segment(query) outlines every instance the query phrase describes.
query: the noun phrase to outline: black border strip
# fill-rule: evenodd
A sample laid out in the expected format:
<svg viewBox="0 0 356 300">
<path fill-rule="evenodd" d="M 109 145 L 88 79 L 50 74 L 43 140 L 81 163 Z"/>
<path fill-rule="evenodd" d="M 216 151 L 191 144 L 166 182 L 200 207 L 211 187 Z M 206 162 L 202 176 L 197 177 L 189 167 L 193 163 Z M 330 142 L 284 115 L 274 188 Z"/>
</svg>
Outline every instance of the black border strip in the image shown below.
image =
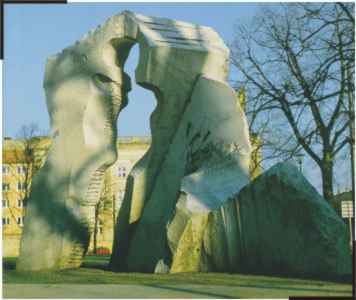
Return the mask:
<svg viewBox="0 0 356 300">
<path fill-rule="evenodd" d="M 352 297 L 334 297 L 332 296 L 328 297 L 315 296 L 311 297 L 291 297 L 288 299 L 295 300 L 354 300 L 354 298 Z"/>
<path fill-rule="evenodd" d="M 4 5 L 7 4 L 67 4 L 67 0 L 41 0 L 35 1 L 27 0 L 29 1 L 23 0 L 0 0 L 1 4 L 0 5 L 0 16 L 1 20 L 0 25 L 0 60 L 4 60 Z M 356 276 L 355 272 L 356 268 L 356 253 L 355 255 L 356 244 L 355 237 L 356 233 L 353 231 L 353 246 L 352 253 L 353 251 L 352 260 L 353 269 L 352 272 L 352 297 L 322 297 L 318 296 L 314 297 L 290 297 L 291 300 L 295 299 L 304 300 L 312 299 L 313 300 L 318 299 L 323 300 L 321 299 L 330 300 L 334 299 L 337 300 L 351 300 L 356 299 Z M 352 226 L 354 230 L 355 226 L 355 218 L 352 218 Z M 354 208 L 355 206 L 355 200 L 353 200 Z M 355 196 L 353 194 L 353 199 Z"/>
<path fill-rule="evenodd" d="M 352 263 L 353 267 L 352 272 L 353 279 L 352 290 L 353 299 L 356 299 L 356 262 L 356 241 L 354 237 L 353 244 L 353 248 Z M 353 235 L 355 238 L 355 226 L 354 228 L 355 222 L 355 214 L 354 214 L 354 218 L 351 220 L 353 220 L 352 224 L 353 228 Z M 354 202 L 354 207 L 355 207 L 355 203 Z M 354 208 L 354 212 L 355 212 L 355 210 Z"/>
<path fill-rule="evenodd" d="M 35 1 L 27 0 L 29 1 L 23 0 L 0 0 L 1 3 L 0 10 L 1 25 L 0 30 L 0 60 L 4 59 L 4 9 L 4 5 L 7 4 L 67 4 L 67 0 L 41 0 Z"/>
</svg>

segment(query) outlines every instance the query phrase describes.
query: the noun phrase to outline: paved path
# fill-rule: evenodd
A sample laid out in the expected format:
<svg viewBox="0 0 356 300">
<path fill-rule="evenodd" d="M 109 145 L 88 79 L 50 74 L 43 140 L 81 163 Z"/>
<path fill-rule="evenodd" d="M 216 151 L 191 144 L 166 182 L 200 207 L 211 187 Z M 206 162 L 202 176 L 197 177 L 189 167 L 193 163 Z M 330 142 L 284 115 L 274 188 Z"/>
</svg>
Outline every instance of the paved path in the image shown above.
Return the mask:
<svg viewBox="0 0 356 300">
<path fill-rule="evenodd" d="M 317 294 L 324 296 L 351 296 L 351 289 L 339 289 L 335 290 L 313 286 L 314 287 L 281 287 L 261 285 L 238 285 L 234 286 L 210 285 L 164 285 L 157 284 L 135 285 L 120 285 L 102 284 L 100 285 L 81 284 L 3 284 L 3 298 L 90 298 L 142 298 L 205 298 L 287 298 L 294 295 L 303 296 L 309 296 Z"/>
</svg>

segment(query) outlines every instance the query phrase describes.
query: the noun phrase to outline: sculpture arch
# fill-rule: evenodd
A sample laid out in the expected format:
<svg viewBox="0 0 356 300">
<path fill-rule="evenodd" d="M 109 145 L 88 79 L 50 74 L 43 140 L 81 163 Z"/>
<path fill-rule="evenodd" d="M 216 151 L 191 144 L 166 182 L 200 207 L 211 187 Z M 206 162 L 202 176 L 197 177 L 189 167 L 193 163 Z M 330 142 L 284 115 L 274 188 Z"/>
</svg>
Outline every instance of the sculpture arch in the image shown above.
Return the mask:
<svg viewBox="0 0 356 300">
<path fill-rule="evenodd" d="M 17 269 L 25 270 L 61 269 L 79 267 L 88 247 L 90 233 L 93 228 L 93 207 L 98 202 L 103 172 L 116 161 L 116 120 L 119 113 L 128 103 L 127 94 L 131 88 L 130 79 L 123 69 L 130 50 L 135 43 L 139 43 L 140 53 L 135 76 L 137 83 L 155 94 L 157 105 L 150 119 L 152 142 L 150 149 L 135 166 L 129 176 L 123 206 L 120 210 L 111 265 L 116 270 L 153 272 L 159 263 L 169 264 L 173 268 L 180 269 L 171 252 L 179 249 L 179 244 L 172 246 L 183 236 L 184 227 L 179 229 L 179 237 L 171 230 L 179 209 L 187 210 L 189 214 L 204 211 L 218 210 L 248 182 L 249 155 L 251 150 L 247 124 L 234 92 L 227 83 L 229 51 L 217 33 L 210 28 L 167 19 L 147 17 L 126 11 L 113 17 L 70 47 L 47 60 L 44 83 L 53 139 L 53 143 L 45 165 L 34 178 L 26 217 Z M 229 260 L 222 263 L 225 267 L 235 260 L 233 244 L 227 233 L 223 251 L 229 252 Z M 225 226 L 229 221 L 222 209 L 220 220 L 224 214 Z"/>
</svg>

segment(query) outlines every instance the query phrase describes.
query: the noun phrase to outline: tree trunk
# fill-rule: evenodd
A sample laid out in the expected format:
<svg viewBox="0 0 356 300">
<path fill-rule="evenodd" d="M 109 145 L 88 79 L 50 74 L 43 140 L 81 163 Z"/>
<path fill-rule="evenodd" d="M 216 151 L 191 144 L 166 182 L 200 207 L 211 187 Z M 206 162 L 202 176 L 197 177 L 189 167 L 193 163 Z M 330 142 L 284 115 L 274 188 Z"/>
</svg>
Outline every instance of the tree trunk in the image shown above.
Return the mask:
<svg viewBox="0 0 356 300">
<path fill-rule="evenodd" d="M 116 217 L 116 204 L 115 197 L 113 194 L 112 203 L 112 213 L 113 229 L 113 242 L 115 238 L 115 233 Z"/>
<path fill-rule="evenodd" d="M 93 242 L 93 253 L 96 254 L 97 254 L 97 240 L 98 226 L 98 222 L 99 208 L 99 204 L 98 204 L 96 205 L 95 206 L 95 218 L 94 225 Z"/>
<path fill-rule="evenodd" d="M 321 171 L 322 173 L 322 179 L 323 195 L 326 200 L 327 200 L 330 204 L 332 200 L 334 195 L 333 192 L 333 161 L 330 154 L 326 153 L 328 154 L 324 155 L 323 163 Z"/>
<path fill-rule="evenodd" d="M 352 196 L 353 201 L 355 202 L 355 175 L 354 162 L 355 164 L 354 157 L 355 150 L 354 137 L 354 132 L 351 132 L 351 134 L 350 151 L 351 174 Z"/>
<path fill-rule="evenodd" d="M 348 112 L 350 123 L 349 127 L 350 141 L 350 147 L 351 179 L 352 199 L 355 204 L 355 171 L 354 166 L 355 162 L 354 160 L 355 146 L 355 142 L 354 111 L 354 94 L 353 90 L 354 88 L 353 84 L 354 80 L 352 75 L 350 73 L 350 68 L 347 68 L 348 88 Z"/>
</svg>

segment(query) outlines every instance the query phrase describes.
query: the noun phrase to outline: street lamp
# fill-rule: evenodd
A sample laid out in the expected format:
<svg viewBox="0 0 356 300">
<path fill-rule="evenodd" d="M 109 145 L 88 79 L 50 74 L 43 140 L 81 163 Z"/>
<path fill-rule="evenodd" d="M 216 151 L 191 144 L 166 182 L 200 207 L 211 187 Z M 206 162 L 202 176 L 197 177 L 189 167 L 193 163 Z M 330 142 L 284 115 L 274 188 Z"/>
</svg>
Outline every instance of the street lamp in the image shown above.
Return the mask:
<svg viewBox="0 0 356 300">
<path fill-rule="evenodd" d="M 299 167 L 299 171 L 302 172 L 302 166 L 304 155 L 305 154 L 299 153 L 295 155 L 296 159 L 297 164 L 298 162 Z"/>
</svg>

